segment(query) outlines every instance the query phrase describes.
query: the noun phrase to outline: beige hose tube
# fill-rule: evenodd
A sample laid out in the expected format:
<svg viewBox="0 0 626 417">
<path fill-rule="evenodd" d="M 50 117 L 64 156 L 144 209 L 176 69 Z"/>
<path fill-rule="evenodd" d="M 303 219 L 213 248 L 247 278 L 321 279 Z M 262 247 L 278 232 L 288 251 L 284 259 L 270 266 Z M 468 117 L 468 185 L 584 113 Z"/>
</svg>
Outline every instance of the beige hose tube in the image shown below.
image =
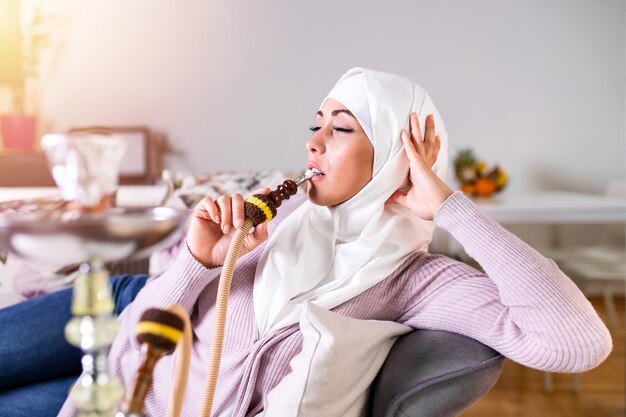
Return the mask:
<svg viewBox="0 0 626 417">
<path fill-rule="evenodd" d="M 168 307 L 167 311 L 177 315 L 182 319 L 184 324 L 183 335 L 176 348 L 175 355 L 176 355 L 174 373 L 166 417 L 180 417 L 182 409 L 184 394 L 187 383 L 191 356 L 192 342 L 192 332 L 190 320 L 187 312 L 182 305 L 177 304 Z"/>
<path fill-rule="evenodd" d="M 222 270 L 218 290 L 212 332 L 208 370 L 205 382 L 203 400 L 200 411 L 200 417 L 210 417 L 212 408 L 222 354 L 222 350 L 226 321 L 227 305 L 235 264 L 240 254 L 244 239 L 253 225 L 253 220 L 246 218 L 243 226 L 237 230 L 230 244 Z"/>
</svg>

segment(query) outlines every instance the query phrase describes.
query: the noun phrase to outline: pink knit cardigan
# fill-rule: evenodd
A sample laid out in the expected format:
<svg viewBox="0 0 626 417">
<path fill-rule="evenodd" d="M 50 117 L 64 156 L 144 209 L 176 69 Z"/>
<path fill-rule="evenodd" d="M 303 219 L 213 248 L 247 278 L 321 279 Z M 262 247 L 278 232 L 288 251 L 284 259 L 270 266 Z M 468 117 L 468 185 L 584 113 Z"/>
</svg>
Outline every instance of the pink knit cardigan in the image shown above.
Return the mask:
<svg viewBox="0 0 626 417">
<path fill-rule="evenodd" d="M 484 214 L 462 192 L 455 192 L 441 206 L 434 218 L 436 225 L 447 230 L 484 269 L 486 274 L 443 255 L 418 252 L 401 265 L 393 274 L 378 284 L 334 309 L 337 313 L 354 318 L 395 321 L 415 328 L 438 329 L 460 333 L 481 341 L 518 363 L 541 370 L 560 372 L 580 372 L 598 366 L 613 349 L 610 334 L 590 303 L 572 281 L 551 260 L 546 258 Z M 256 327 L 252 300 L 255 268 L 264 249 L 263 245 L 238 260 L 232 285 L 222 363 L 212 415 L 220 415 L 227 403 L 235 404 L 234 417 L 253 416 L 262 410 L 264 397 L 289 371 L 289 362 L 301 349 L 302 337 L 297 324 L 281 329 L 261 339 Z M 209 353 L 209 343 L 220 268 L 206 269 L 192 257 L 187 250 L 182 250 L 172 267 L 158 277 L 152 277 L 133 302 L 120 316 L 121 328 L 109 355 L 110 370 L 129 387 L 138 366 L 138 347 L 134 339 L 134 328 L 143 311 L 150 307 L 164 307 L 177 303 L 182 304 L 190 314 L 194 331 L 193 354 L 183 413 L 190 417 L 198 415 Z M 174 362 L 173 356 L 166 356 L 156 365 L 153 389 L 146 399 L 146 415 L 165 416 Z M 283 204 L 276 219 L 270 223 L 270 232 L 304 200 L 297 196 Z M 73 416 L 73 408 L 67 400 L 59 416 Z"/>
</svg>

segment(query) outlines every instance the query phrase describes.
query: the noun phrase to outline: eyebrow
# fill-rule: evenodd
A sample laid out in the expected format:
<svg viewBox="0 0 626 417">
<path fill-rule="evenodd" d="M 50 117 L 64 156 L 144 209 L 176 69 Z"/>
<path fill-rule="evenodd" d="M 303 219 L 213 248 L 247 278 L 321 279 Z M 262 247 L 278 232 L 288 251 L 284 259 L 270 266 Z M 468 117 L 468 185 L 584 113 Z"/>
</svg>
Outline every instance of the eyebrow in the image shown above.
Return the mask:
<svg viewBox="0 0 626 417">
<path fill-rule="evenodd" d="M 331 112 L 331 116 L 335 116 L 340 113 L 345 113 L 352 117 L 356 119 L 356 118 L 349 110 L 345 109 L 336 109 L 338 110 L 334 110 Z M 316 113 L 316 114 L 322 117 L 324 117 L 324 115 L 322 111 L 321 110 Z"/>
</svg>

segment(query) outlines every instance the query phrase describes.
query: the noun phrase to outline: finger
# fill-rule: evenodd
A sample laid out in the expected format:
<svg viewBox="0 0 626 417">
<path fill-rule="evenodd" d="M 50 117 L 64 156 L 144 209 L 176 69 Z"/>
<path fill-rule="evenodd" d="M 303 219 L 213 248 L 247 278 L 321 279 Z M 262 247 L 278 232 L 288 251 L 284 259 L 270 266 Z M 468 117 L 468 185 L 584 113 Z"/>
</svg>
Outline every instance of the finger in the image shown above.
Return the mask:
<svg viewBox="0 0 626 417">
<path fill-rule="evenodd" d="M 247 252 L 252 250 L 265 241 L 268 237 L 267 222 L 263 222 L 255 227 L 253 232 L 248 235 L 244 241 L 245 251 Z"/>
<path fill-rule="evenodd" d="M 406 198 L 407 194 L 405 192 L 397 191 L 391 195 L 385 203 L 385 205 L 395 204 L 399 204 L 404 206 L 406 202 Z"/>
<path fill-rule="evenodd" d="M 421 132 L 419 121 L 418 117 L 416 112 L 412 112 L 410 116 L 410 120 L 411 134 L 414 140 L 420 143 L 420 144 L 423 142 L 423 138 Z"/>
<path fill-rule="evenodd" d="M 419 121 L 416 112 L 412 112 L 410 116 L 411 138 L 414 144 L 415 144 L 415 148 L 418 154 L 424 159 L 426 155 L 424 142 L 422 136 Z"/>
<path fill-rule="evenodd" d="M 220 220 L 219 212 L 216 206 L 211 197 L 206 196 L 195 206 L 194 210 L 194 214 L 198 217 L 213 221 L 219 224 Z"/>
<path fill-rule="evenodd" d="M 253 238 L 257 240 L 263 241 L 267 239 L 268 235 L 268 225 L 267 221 L 265 221 L 256 226 L 252 234 Z"/>
<path fill-rule="evenodd" d="M 405 152 L 411 164 L 415 164 L 419 162 L 420 157 L 415 147 L 415 143 L 410 139 L 408 132 L 403 129 L 401 136 L 404 146 Z"/>
<path fill-rule="evenodd" d="M 440 137 L 434 132 L 436 131 L 434 115 L 432 114 L 428 116 L 426 123 L 426 140 L 427 152 L 426 152 L 428 156 L 427 161 L 429 167 L 432 167 L 437 158 L 439 147 L 438 141 Z"/>
<path fill-rule="evenodd" d="M 230 196 L 223 195 L 218 198 L 217 203 L 219 207 L 220 211 L 221 221 L 221 227 L 224 234 L 228 234 L 230 230 L 230 227 L 232 219 L 232 215 L 231 200 Z"/>
<path fill-rule="evenodd" d="M 437 134 L 433 140 L 433 144 L 429 148 L 428 154 L 429 154 L 427 162 L 428 162 L 429 168 L 433 166 L 437 159 L 441 144 L 440 139 L 440 138 Z"/>
<path fill-rule="evenodd" d="M 425 128 L 425 142 L 431 144 L 435 143 L 434 142 L 435 136 L 435 126 L 434 117 L 431 113 L 426 119 Z"/>
<path fill-rule="evenodd" d="M 231 199 L 232 205 L 233 220 L 233 224 L 236 229 L 240 229 L 244 222 L 245 215 L 244 204 L 244 199 L 242 195 L 237 193 L 233 195 Z"/>
<path fill-rule="evenodd" d="M 417 112 L 414 111 L 410 113 L 409 124 L 411 131 L 412 134 L 416 137 L 421 137 L 421 132 L 419 129 L 419 119 L 417 116 Z"/>
</svg>

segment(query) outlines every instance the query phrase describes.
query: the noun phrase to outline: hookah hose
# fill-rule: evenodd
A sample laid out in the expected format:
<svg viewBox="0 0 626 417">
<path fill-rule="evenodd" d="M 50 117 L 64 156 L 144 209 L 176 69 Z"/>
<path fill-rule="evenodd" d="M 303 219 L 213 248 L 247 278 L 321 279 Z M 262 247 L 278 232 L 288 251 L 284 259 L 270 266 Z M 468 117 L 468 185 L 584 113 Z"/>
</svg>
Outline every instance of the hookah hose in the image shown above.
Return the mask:
<svg viewBox="0 0 626 417">
<path fill-rule="evenodd" d="M 297 187 L 322 172 L 315 169 L 309 169 L 301 176 L 293 180 L 286 180 L 268 195 L 256 194 L 248 197 L 245 203 L 245 218 L 244 225 L 236 231 L 228 249 L 219 282 L 217 296 L 210 347 L 210 356 L 200 411 L 200 417 L 210 417 L 213 403 L 221 359 L 222 350 L 226 320 L 227 305 L 235 264 L 240 254 L 243 242 L 252 227 L 256 226 L 262 222 L 272 220 L 283 200 L 297 193 Z"/>
<path fill-rule="evenodd" d="M 190 320 L 186 310 L 182 305 L 177 304 L 168 307 L 167 310 L 171 313 L 176 315 L 183 321 L 184 325 L 183 334 L 181 339 L 176 348 L 176 355 L 174 367 L 174 373 L 166 417 L 180 417 L 181 413 L 184 393 L 187 382 L 191 357 L 192 343 L 192 332 Z"/>
</svg>

